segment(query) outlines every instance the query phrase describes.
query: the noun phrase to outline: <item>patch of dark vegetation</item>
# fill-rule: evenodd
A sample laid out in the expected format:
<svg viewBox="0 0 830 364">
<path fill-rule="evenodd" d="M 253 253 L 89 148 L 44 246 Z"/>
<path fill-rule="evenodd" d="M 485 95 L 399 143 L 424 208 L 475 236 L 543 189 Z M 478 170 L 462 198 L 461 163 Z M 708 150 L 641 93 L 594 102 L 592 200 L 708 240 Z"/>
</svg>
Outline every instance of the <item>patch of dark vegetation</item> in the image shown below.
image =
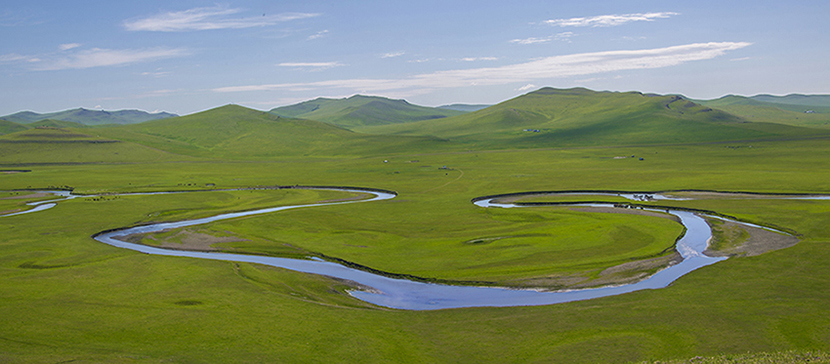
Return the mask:
<svg viewBox="0 0 830 364">
<path fill-rule="evenodd" d="M 174 302 L 174 304 L 182 306 L 191 306 L 202 305 L 203 303 L 202 301 L 196 300 L 182 300 Z"/>
<path fill-rule="evenodd" d="M 550 236 L 546 234 L 524 234 L 522 235 L 501 236 L 497 237 L 487 237 L 472 239 L 464 242 L 461 244 L 477 245 L 488 244 L 500 240 L 505 239 L 516 238 L 531 237 L 535 237 Z"/>
<path fill-rule="evenodd" d="M 19 144 L 42 144 L 65 143 L 82 143 L 93 144 L 116 143 L 122 142 L 118 140 L 0 140 L 0 143 Z"/>
<path fill-rule="evenodd" d="M 18 264 L 18 268 L 27 269 L 47 269 L 62 268 L 70 266 L 71 265 L 49 265 L 37 264 L 34 262 L 26 262 L 19 265 Z"/>
</svg>

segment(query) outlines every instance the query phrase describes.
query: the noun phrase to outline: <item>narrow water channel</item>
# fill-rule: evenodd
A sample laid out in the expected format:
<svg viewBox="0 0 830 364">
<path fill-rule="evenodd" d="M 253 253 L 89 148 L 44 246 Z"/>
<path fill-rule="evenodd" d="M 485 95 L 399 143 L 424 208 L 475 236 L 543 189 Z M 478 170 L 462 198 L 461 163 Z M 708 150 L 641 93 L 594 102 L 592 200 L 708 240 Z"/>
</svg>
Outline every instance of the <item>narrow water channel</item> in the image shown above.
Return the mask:
<svg viewBox="0 0 830 364">
<path fill-rule="evenodd" d="M 667 268 L 640 282 L 625 285 L 555 292 L 494 287 L 460 286 L 418 282 L 391 278 L 343 266 L 335 263 L 317 260 L 303 260 L 238 254 L 184 251 L 164 249 L 120 241 L 117 237 L 131 234 L 157 232 L 162 230 L 203 224 L 216 221 L 293 209 L 340 204 L 371 202 L 392 199 L 394 194 L 372 191 L 348 190 L 376 195 L 373 199 L 364 200 L 276 207 L 250 211 L 224 214 L 206 218 L 169 223 L 162 223 L 110 231 L 94 236 L 96 240 L 114 246 L 150 254 L 264 264 L 296 271 L 323 275 L 355 282 L 370 289 L 350 292 L 354 297 L 374 304 L 391 308 L 413 310 L 427 310 L 485 306 L 494 307 L 536 305 L 544 305 L 611 296 L 646 289 L 656 289 L 665 287 L 683 275 L 701 267 L 715 263 L 726 258 L 712 258 L 702 254 L 711 236 L 711 231 L 704 219 L 692 213 L 683 211 L 669 211 L 681 219 L 682 223 L 687 229 L 686 234 L 677 242 L 677 249 L 683 257 L 683 261 Z M 521 206 L 509 204 L 495 204 L 490 200 L 482 200 L 475 203 L 483 208 L 516 208 Z"/>
</svg>

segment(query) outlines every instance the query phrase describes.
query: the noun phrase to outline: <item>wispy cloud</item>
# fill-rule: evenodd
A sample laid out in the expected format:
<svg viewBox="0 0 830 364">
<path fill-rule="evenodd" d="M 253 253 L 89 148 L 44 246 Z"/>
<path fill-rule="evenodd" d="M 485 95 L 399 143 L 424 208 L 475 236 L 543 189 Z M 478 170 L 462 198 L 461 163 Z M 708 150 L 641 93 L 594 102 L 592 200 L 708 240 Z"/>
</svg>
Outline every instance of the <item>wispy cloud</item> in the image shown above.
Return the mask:
<svg viewBox="0 0 830 364">
<path fill-rule="evenodd" d="M 237 29 L 268 26 L 283 22 L 320 16 L 316 13 L 304 13 L 290 12 L 273 15 L 266 15 L 250 17 L 232 17 L 232 15 L 240 13 L 243 9 L 216 6 L 214 7 L 203 7 L 180 11 L 163 13 L 148 17 L 124 21 L 123 26 L 130 31 L 154 31 L 169 32 L 222 29 Z"/>
<path fill-rule="evenodd" d="M 30 62 L 34 62 L 39 61 L 39 59 L 14 53 L 0 55 L 0 63 L 9 63 L 25 61 Z"/>
<path fill-rule="evenodd" d="M 735 58 L 729 60 L 731 61 L 743 61 L 751 59 L 751 57 L 742 57 L 740 58 Z"/>
<path fill-rule="evenodd" d="M 308 37 L 307 40 L 312 40 L 324 37 L 328 32 L 329 34 L 329 30 L 322 30 Z"/>
<path fill-rule="evenodd" d="M 466 58 L 461 58 L 460 60 L 465 62 L 484 61 L 494 61 L 499 59 L 496 57 L 464 57 Z"/>
<path fill-rule="evenodd" d="M 745 42 L 714 42 L 712 43 L 699 43 L 644 50 L 610 51 L 547 57 L 524 63 L 495 67 L 439 71 L 397 79 L 355 79 L 320 81 L 319 82 L 254 85 L 216 88 L 214 92 L 235 92 L 286 89 L 348 89 L 360 92 L 385 92 L 408 89 L 415 93 L 427 89 L 452 88 L 476 85 L 498 85 L 556 78 L 604 73 L 627 70 L 662 68 L 679 65 L 687 62 L 710 59 L 721 56 L 730 51 L 746 47 L 752 44 Z"/>
<path fill-rule="evenodd" d="M 155 77 L 157 78 L 166 76 L 171 74 L 171 72 L 167 71 L 162 71 L 157 69 L 156 71 L 152 72 L 144 72 L 140 73 L 140 75 L 145 76 L 150 76 Z"/>
<path fill-rule="evenodd" d="M 82 45 L 78 43 L 69 43 L 67 44 L 62 44 L 59 46 L 59 50 L 64 51 L 79 47 Z"/>
<path fill-rule="evenodd" d="M 0 27 L 7 27 L 28 26 L 42 24 L 44 21 L 39 18 L 39 14 L 31 14 L 24 11 L 20 11 L 2 10 L 0 13 Z"/>
<path fill-rule="evenodd" d="M 514 39 L 510 41 L 510 43 L 514 43 L 526 45 L 529 44 L 543 43 L 551 41 L 553 39 L 550 37 L 529 37 L 531 38 L 518 39 Z"/>
<path fill-rule="evenodd" d="M 680 14 L 673 12 L 656 12 L 652 13 L 621 14 L 611 15 L 605 15 L 589 17 L 583 17 L 564 19 L 556 19 L 548 20 L 543 22 L 549 25 L 563 27 L 606 27 L 617 26 L 636 21 L 652 21 L 656 19 L 666 18 Z"/>
<path fill-rule="evenodd" d="M 399 57 L 405 54 L 405 52 L 401 51 L 397 52 L 393 52 L 387 53 L 381 56 L 381 58 L 392 58 Z"/>
<path fill-rule="evenodd" d="M 549 42 L 553 40 L 559 40 L 563 41 L 570 42 L 570 38 L 576 35 L 572 32 L 564 32 L 546 37 L 533 37 L 522 39 L 513 39 L 508 42 L 517 44 L 526 45 L 531 44 L 544 43 Z"/>
<path fill-rule="evenodd" d="M 49 70 L 80 69 L 108 66 L 117 66 L 130 64 L 184 56 L 190 54 L 187 50 L 180 48 L 129 49 L 119 50 L 93 48 L 93 49 L 76 52 L 56 59 L 45 60 L 33 69 L 42 71 Z"/>
<path fill-rule="evenodd" d="M 278 66 L 285 67 L 308 68 L 316 68 L 320 69 L 336 67 L 343 66 L 343 64 L 339 62 L 286 62 L 278 64 Z"/>
</svg>

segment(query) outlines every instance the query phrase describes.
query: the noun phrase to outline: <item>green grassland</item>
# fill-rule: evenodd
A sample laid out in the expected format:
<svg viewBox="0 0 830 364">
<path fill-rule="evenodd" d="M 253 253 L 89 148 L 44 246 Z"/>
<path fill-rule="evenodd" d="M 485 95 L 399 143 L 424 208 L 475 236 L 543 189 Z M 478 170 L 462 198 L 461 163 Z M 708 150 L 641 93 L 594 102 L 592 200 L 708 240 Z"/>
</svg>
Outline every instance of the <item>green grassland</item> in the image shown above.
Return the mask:
<svg viewBox="0 0 830 364">
<path fill-rule="evenodd" d="M 73 199 L 46 211 L 0 219 L 0 362 L 514 362 L 623 363 L 764 352 L 828 350 L 830 319 L 826 309 L 830 279 L 830 201 L 704 199 L 655 203 L 711 211 L 797 233 L 801 240 L 796 246 L 751 257 L 733 258 L 688 274 L 664 289 L 551 306 L 405 311 L 373 307 L 346 294 L 346 282 L 257 265 L 147 255 L 100 244 L 89 237 L 103 230 L 158 221 L 170 221 L 262 207 L 356 197 L 343 191 L 281 189 L 198 192 L 169 195 Z M 556 206 L 515 209 L 482 209 L 470 203 L 474 197 L 530 191 L 585 190 L 649 191 L 698 190 L 774 193 L 830 193 L 830 146 L 820 130 L 751 122 L 697 106 L 673 109 L 667 98 L 602 93 L 617 110 L 639 99 L 619 121 L 657 128 L 656 135 L 668 135 L 675 126 L 686 125 L 694 139 L 664 142 L 627 125 L 617 140 L 601 132 L 595 147 L 590 135 L 615 120 L 609 110 L 580 130 L 576 115 L 561 119 L 562 128 L 528 144 L 482 111 L 481 128 L 492 136 L 430 131 L 366 135 L 320 123 L 283 118 L 233 106 L 184 117 L 117 127 L 37 131 L 51 136 L 25 136 L 35 129 L 2 136 L 1 169 L 29 169 L 28 173 L 0 174 L 0 191 L 70 185 L 78 193 L 224 189 L 284 185 L 342 185 L 391 189 L 399 194 L 392 200 L 292 210 L 205 225 L 195 231 L 241 239 L 217 244 L 219 249 L 285 256 L 323 255 L 349 260 L 375 269 L 445 280 L 515 282 L 545 275 L 592 271 L 626 260 L 660 253 L 673 243 L 682 227 L 669 220 L 653 217 L 579 212 Z M 538 113 L 551 109 L 549 94 L 523 108 Z M 27 200 L 0 200 L 0 210 L 18 203 Z M 585 113 L 600 106 L 573 106 Z M 553 134 L 575 132 L 570 140 Z M 724 115 L 711 120 L 701 115 Z M 119 142 L 88 143 L 99 139 Z"/>
</svg>

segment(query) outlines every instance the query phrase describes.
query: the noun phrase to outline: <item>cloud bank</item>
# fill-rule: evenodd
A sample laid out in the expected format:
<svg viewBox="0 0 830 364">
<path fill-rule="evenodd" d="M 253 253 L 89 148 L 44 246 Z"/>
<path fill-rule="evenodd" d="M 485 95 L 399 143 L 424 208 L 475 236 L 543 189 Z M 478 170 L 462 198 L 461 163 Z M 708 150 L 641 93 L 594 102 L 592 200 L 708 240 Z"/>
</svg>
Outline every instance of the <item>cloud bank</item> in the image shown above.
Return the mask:
<svg viewBox="0 0 830 364">
<path fill-rule="evenodd" d="M 629 70 L 661 68 L 679 65 L 687 62 L 710 59 L 723 55 L 730 51 L 746 47 L 752 44 L 745 42 L 714 42 L 710 43 L 699 43 L 654 49 L 638 50 L 608 51 L 547 57 L 529 62 L 497 67 L 450 70 L 427 73 L 399 79 L 357 79 L 333 80 L 305 83 L 289 83 L 225 87 L 212 89 L 216 92 L 238 92 L 286 89 L 333 88 L 354 90 L 360 92 L 384 92 L 407 89 L 422 92 L 433 89 L 489 85 L 501 85 L 519 82 L 530 82 L 538 80 Z"/>
</svg>

